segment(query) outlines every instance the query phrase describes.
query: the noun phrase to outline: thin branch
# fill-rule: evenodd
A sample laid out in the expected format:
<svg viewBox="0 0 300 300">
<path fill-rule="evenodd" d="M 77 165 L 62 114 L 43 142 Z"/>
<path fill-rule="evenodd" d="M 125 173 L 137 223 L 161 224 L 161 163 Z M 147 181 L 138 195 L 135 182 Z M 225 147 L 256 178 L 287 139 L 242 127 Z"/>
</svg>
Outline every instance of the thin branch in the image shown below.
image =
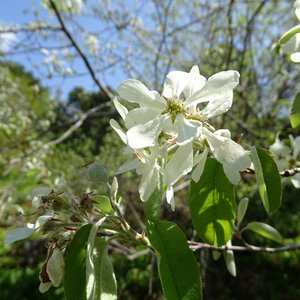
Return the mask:
<svg viewBox="0 0 300 300">
<path fill-rule="evenodd" d="M 46 146 L 51 146 L 56 145 L 60 143 L 66 139 L 75 131 L 79 128 L 88 117 L 94 114 L 99 111 L 99 110 L 110 106 L 112 104 L 109 102 L 105 102 L 107 103 L 102 103 L 88 110 L 88 111 L 81 115 L 79 119 L 66 131 L 58 138 L 47 143 L 46 142 Z"/>
<path fill-rule="evenodd" d="M 67 29 L 65 24 L 56 5 L 53 0 L 49 0 L 49 2 L 61 26 L 61 29 L 74 47 L 83 61 L 91 76 L 93 80 L 100 90 L 102 90 L 108 97 L 112 99 L 113 95 L 109 89 L 105 86 L 101 84 L 101 83 L 96 76 L 96 75 L 87 57 L 80 48 L 79 46 L 72 36 L 68 29 Z"/>
<path fill-rule="evenodd" d="M 280 172 L 280 175 L 283 177 L 288 177 L 293 176 L 298 173 L 300 173 L 300 168 L 298 167 L 299 168 L 295 168 L 288 170 L 287 170 Z"/>
<path fill-rule="evenodd" d="M 22 28 L 14 27 L 9 27 L 0 29 L 0 34 L 11 33 L 16 33 L 29 32 L 45 30 L 52 31 L 61 31 L 62 29 L 62 28 L 58 26 L 42 25 L 30 25 L 32 26 L 27 26 Z"/>
<path fill-rule="evenodd" d="M 300 245 L 290 245 L 279 247 L 274 248 L 268 247 L 259 247 L 250 245 L 245 247 L 246 246 L 215 246 L 204 243 L 189 242 L 189 246 L 191 250 L 195 251 L 198 250 L 205 250 L 205 249 L 218 251 L 222 252 L 230 250 L 238 252 L 259 252 L 276 253 L 280 252 L 289 251 L 300 250 Z"/>
<path fill-rule="evenodd" d="M 300 167 L 296 168 L 294 168 L 292 169 L 286 170 L 279 172 L 280 176 L 285 177 L 290 177 L 296 175 L 298 173 L 300 173 Z M 245 173 L 250 174 L 255 174 L 255 170 L 254 170 L 251 168 L 247 168 L 245 171 Z"/>
</svg>

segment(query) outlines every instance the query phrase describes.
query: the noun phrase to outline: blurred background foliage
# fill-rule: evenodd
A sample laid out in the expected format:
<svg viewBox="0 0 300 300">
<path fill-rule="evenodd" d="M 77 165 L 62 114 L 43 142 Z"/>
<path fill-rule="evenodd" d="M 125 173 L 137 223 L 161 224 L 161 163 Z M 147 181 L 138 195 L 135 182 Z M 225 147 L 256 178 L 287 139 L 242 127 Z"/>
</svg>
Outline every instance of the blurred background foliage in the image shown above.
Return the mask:
<svg viewBox="0 0 300 300">
<path fill-rule="evenodd" d="M 80 18 L 87 17 L 98 19 L 103 28 L 94 34 L 100 42 L 101 47 L 85 53 L 95 69 L 97 75 L 112 71 L 106 65 L 114 58 L 113 65 L 126 77 L 134 77 L 143 81 L 153 88 L 161 89 L 165 75 L 171 69 L 183 69 L 188 71 L 192 65 L 199 64 L 202 75 L 209 76 L 224 69 L 237 69 L 241 74 L 241 83 L 234 93 L 234 102 L 230 112 L 213 120 L 216 128 L 229 128 L 235 138 L 247 147 L 254 145 L 268 148 L 274 141 L 276 132 L 280 132 L 281 138 L 287 138 L 290 133 L 297 137 L 300 132 L 290 129 L 289 110 L 299 82 L 300 72 L 299 66 L 291 64 L 287 58 L 272 50 L 272 46 L 283 32 L 294 24 L 292 1 L 212 1 L 163 1 L 152 0 L 150 10 L 148 1 L 138 1 L 136 6 L 120 1 L 84 1 L 82 6 L 60 7 L 60 12 L 72 30 L 73 37 L 83 44 L 83 37 L 87 37 L 87 29 L 80 30 Z M 46 76 L 29 73 L 17 59 L 13 59 L 12 54 L 3 52 L 0 65 L 0 232 L 1 238 L 8 228 L 21 226 L 31 208 L 31 191 L 38 186 L 48 186 L 72 198 L 93 190 L 101 193 L 105 188 L 92 186 L 84 178 L 84 166 L 95 160 L 107 168 L 110 177 L 126 159 L 122 153 L 123 145 L 109 126 L 109 118 L 118 118 L 105 91 L 95 92 L 88 91 L 78 83 L 64 101 L 45 86 Z M 233 277 L 228 273 L 222 256 L 215 262 L 210 251 L 204 250 L 195 253 L 201 265 L 205 299 L 300 299 L 300 252 L 296 251 L 277 254 L 253 253 L 235 253 L 238 277 Z M 0 243 L 0 299 L 63 299 L 63 288 L 52 289 L 44 295 L 38 292 L 38 272 L 46 253 L 45 241 L 38 235 L 33 238 L 9 246 Z M 275 215 L 267 216 L 261 203 L 252 175 L 243 175 L 243 182 L 237 186 L 237 200 L 247 196 L 251 201 L 243 224 L 252 221 L 263 221 L 277 228 L 284 238 L 284 244 L 300 244 L 300 190 L 296 190 L 287 180 L 284 184 L 283 205 Z M 118 284 L 120 299 L 163 299 L 156 269 L 156 263 L 150 253 L 133 258 L 119 244 L 111 246 L 110 254 L 113 258 Z M 129 221 L 140 233 L 143 229 L 143 213 L 137 190 L 139 179 L 133 172 L 118 177 L 123 199 L 123 211 Z M 164 202 L 161 217 L 176 221 L 186 233 L 189 239 L 194 237 L 187 203 L 188 189 L 184 188 L 176 194 L 176 210 L 174 213 Z M 35 29 L 42 25 L 38 17 L 31 30 L 20 31 L 21 35 L 31 33 L 42 38 L 54 39 L 63 44 L 64 32 L 43 29 Z M 274 246 L 279 245 L 249 233 L 245 238 L 250 244 Z M 46 69 L 52 77 L 66 75 L 59 64 L 52 61 Z M 67 46 L 69 59 L 64 58 L 60 46 L 56 44 L 59 60 L 70 61 L 83 59 Z M 111 41 L 101 39 L 101 33 L 110 34 Z M 91 109 L 99 105 L 103 108 L 90 113 Z M 45 6 L 49 15 L 54 16 L 49 6 Z M 109 43 L 117 44 L 113 51 Z M 109 32 L 103 33 L 105 28 L 111 28 Z M 76 70 L 66 76 L 76 75 Z M 26 41 L 20 46 L 27 47 Z M 35 46 L 42 48 L 40 43 Z"/>
</svg>

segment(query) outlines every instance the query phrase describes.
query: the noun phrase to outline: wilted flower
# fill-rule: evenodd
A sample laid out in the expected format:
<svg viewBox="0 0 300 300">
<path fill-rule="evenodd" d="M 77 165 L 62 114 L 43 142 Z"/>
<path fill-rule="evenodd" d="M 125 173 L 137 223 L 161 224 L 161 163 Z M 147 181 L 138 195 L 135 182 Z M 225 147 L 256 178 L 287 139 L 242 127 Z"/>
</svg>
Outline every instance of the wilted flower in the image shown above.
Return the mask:
<svg viewBox="0 0 300 300">
<path fill-rule="evenodd" d="M 39 288 L 40 292 L 43 293 L 47 291 L 51 286 L 58 287 L 61 283 L 63 277 L 64 271 L 64 267 L 65 265 L 63 255 L 59 249 L 55 247 L 56 248 L 50 248 L 49 250 L 47 259 L 45 263 L 44 263 L 40 272 L 40 280 L 41 282 Z"/>
</svg>

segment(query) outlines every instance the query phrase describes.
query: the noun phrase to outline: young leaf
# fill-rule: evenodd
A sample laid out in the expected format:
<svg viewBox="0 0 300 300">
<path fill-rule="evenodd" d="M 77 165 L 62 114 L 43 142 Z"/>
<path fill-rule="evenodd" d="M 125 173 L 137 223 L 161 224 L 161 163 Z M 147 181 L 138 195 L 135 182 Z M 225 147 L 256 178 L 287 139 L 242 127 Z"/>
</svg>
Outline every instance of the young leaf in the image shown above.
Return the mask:
<svg viewBox="0 0 300 300">
<path fill-rule="evenodd" d="M 154 192 L 146 202 L 144 202 L 144 211 L 146 216 L 148 220 L 155 222 L 159 220 L 160 214 L 161 205 L 162 197 L 162 192 L 160 189 L 156 189 Z"/>
<path fill-rule="evenodd" d="M 286 43 L 294 36 L 298 33 L 300 33 L 300 25 L 298 25 L 294 27 L 289 30 L 283 34 L 279 40 L 279 44 L 282 45 Z"/>
<path fill-rule="evenodd" d="M 248 207 L 249 200 L 248 198 L 244 198 L 239 202 L 237 210 L 237 221 L 239 225 L 243 220 L 246 212 L 246 211 Z"/>
<path fill-rule="evenodd" d="M 148 222 L 147 227 L 147 233 L 151 244 L 156 251 L 157 252 L 159 273 L 164 293 L 167 300 L 179 300 L 183 299 L 188 300 L 202 300 L 201 284 L 201 280 L 198 266 L 192 252 L 189 248 L 184 234 L 176 224 L 168 221 L 158 221 L 156 224 Z"/>
<path fill-rule="evenodd" d="M 66 254 L 65 261 L 64 289 L 66 298 L 67 300 L 71 300 L 75 299 L 78 300 L 86 300 L 86 263 L 87 243 L 91 228 L 92 228 L 92 224 L 87 224 L 80 229 L 74 236 L 71 242 L 68 247 Z"/>
<path fill-rule="evenodd" d="M 95 183 L 107 183 L 108 179 L 108 177 L 107 170 L 101 165 L 97 163 L 90 163 L 86 168 L 86 175 L 88 180 Z"/>
<path fill-rule="evenodd" d="M 280 243 L 282 242 L 282 238 L 279 232 L 273 227 L 265 223 L 261 222 L 252 222 L 248 224 L 247 225 L 243 230 L 250 230 L 262 236 L 277 242 Z"/>
<path fill-rule="evenodd" d="M 97 231 L 99 226 L 104 222 L 105 218 L 101 218 L 97 223 L 93 225 L 89 235 L 87 248 L 86 267 L 86 275 L 87 283 L 86 290 L 87 300 L 92 300 L 96 299 L 103 300 L 113 300 L 117 299 L 117 290 L 116 281 L 111 261 L 108 255 L 108 240 L 105 238 L 100 238 L 96 237 Z"/>
<path fill-rule="evenodd" d="M 220 257 L 222 253 L 218 251 L 213 250 L 212 252 L 212 256 L 215 261 L 217 261 Z"/>
<path fill-rule="evenodd" d="M 252 147 L 251 152 L 251 156 L 254 166 L 259 192 L 261 198 L 266 211 L 269 214 L 274 212 L 280 207 L 281 203 L 282 189 L 281 184 L 281 180 L 279 172 L 276 164 L 272 158 L 267 152 L 267 151 L 256 147 Z"/>
<path fill-rule="evenodd" d="M 296 96 L 294 100 L 291 112 L 290 119 L 291 126 L 294 128 L 298 128 L 300 125 L 300 91 Z"/>
<path fill-rule="evenodd" d="M 234 252 L 232 250 L 228 250 L 223 253 L 227 269 L 232 276 L 236 277 L 236 268 L 234 256 Z M 232 245 L 230 239 L 227 243 L 227 246 L 231 246 Z"/>
<path fill-rule="evenodd" d="M 109 197 L 108 197 L 104 195 L 96 195 L 91 198 L 97 202 L 96 206 L 100 209 L 101 212 L 105 213 L 109 213 L 113 212 L 113 210 Z"/>
<path fill-rule="evenodd" d="M 189 203 L 190 203 L 190 210 L 194 227 L 199 237 L 204 241 L 212 245 L 221 246 L 226 244 L 231 237 L 234 226 L 235 219 L 236 205 L 234 191 L 234 186 L 229 181 L 224 173 L 222 165 L 214 159 L 209 158 L 206 162 L 203 173 L 198 183 L 191 181 L 191 187 Z"/>
</svg>

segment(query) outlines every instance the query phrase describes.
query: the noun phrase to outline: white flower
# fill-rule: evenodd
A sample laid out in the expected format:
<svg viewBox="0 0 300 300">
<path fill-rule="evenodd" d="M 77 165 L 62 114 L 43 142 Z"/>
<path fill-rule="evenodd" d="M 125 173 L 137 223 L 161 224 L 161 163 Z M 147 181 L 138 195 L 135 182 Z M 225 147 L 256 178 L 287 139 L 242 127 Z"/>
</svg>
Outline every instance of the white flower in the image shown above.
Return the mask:
<svg viewBox="0 0 300 300">
<path fill-rule="evenodd" d="M 135 149 L 139 149 L 157 145 L 157 139 L 161 132 L 169 133 L 176 137 L 176 143 L 179 145 L 184 145 L 192 141 L 199 136 L 201 132 L 202 122 L 209 118 L 225 112 L 231 107 L 232 101 L 232 90 L 238 85 L 239 77 L 239 73 L 235 71 L 226 71 L 218 73 L 212 76 L 206 81 L 205 77 L 200 75 L 198 67 L 194 66 L 189 73 L 178 71 L 172 71 L 167 76 L 162 95 L 160 95 L 155 91 L 151 91 L 143 84 L 139 80 L 130 79 L 123 82 L 117 89 L 119 95 L 127 101 L 137 103 L 140 107 L 132 110 L 126 115 L 125 124 L 128 129 L 127 135 L 128 145 Z M 197 108 L 197 105 L 204 102 L 209 102 L 206 108 L 200 112 Z"/>
</svg>

